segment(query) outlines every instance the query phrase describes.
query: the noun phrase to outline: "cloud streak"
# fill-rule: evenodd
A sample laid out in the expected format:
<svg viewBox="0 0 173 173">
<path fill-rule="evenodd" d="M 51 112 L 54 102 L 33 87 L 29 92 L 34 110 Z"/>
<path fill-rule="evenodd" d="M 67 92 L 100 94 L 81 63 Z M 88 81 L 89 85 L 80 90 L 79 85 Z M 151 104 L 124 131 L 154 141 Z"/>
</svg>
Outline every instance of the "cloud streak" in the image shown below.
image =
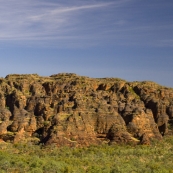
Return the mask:
<svg viewBox="0 0 173 173">
<path fill-rule="evenodd" d="M 113 4 L 112 2 L 104 3 L 99 3 L 93 4 L 93 3 L 75 6 L 72 4 L 66 4 L 66 5 L 54 2 L 55 3 L 44 3 L 46 2 L 41 3 L 38 1 L 30 1 L 24 2 L 20 0 L 16 2 L 12 0 L 1 1 L 2 6 L 0 8 L 1 13 L 0 14 L 0 40 L 23 40 L 56 39 L 54 38 L 60 39 L 69 36 L 69 39 L 74 34 L 73 30 L 75 29 L 74 24 L 80 23 L 80 16 L 79 12 L 84 13 L 81 11 L 88 10 L 86 11 L 95 10 L 100 10 L 100 8 L 106 8 Z"/>
<path fill-rule="evenodd" d="M 19 41 L 25 42 L 29 41 L 35 43 L 41 43 L 44 41 L 49 43 L 46 44 L 53 44 L 67 46 L 91 45 L 90 46 L 106 42 L 110 44 L 123 45 L 139 44 L 141 40 L 145 40 L 147 35 L 148 39 L 159 36 L 156 42 L 152 41 L 148 41 L 156 45 L 159 38 L 163 31 L 173 28 L 168 21 L 168 24 L 150 22 L 143 20 L 148 17 L 147 14 L 142 13 L 140 9 L 135 9 L 133 14 L 133 6 L 136 0 L 110 0 L 106 2 L 105 1 L 89 0 L 85 2 L 83 1 L 73 0 L 65 3 L 61 1 L 44 1 L 34 0 L 26 1 L 18 0 L 17 2 L 14 0 L 0 0 L 1 4 L 0 9 L 0 42 L 7 41 Z M 169 38 L 165 37 L 159 40 L 166 40 Z M 157 35 L 155 31 L 158 31 Z"/>
</svg>

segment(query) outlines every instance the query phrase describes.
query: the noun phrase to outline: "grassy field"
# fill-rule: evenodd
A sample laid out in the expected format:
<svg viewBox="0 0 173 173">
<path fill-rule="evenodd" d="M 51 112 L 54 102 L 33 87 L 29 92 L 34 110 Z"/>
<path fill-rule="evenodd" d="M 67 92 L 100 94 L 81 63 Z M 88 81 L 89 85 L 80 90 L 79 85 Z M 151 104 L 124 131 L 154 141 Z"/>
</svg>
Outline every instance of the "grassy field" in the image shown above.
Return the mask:
<svg viewBox="0 0 173 173">
<path fill-rule="evenodd" d="M 154 141 L 151 146 L 145 146 L 139 145 L 135 146 L 123 145 L 110 146 L 106 145 L 98 146 L 92 146 L 85 148 L 67 148 L 69 147 L 58 148 L 54 146 L 45 147 L 43 146 L 37 146 L 30 144 L 0 144 L 0 173 L 6 172 L 11 173 L 26 173 L 24 172 L 33 173 L 86 173 L 84 172 L 91 173 L 139 173 L 173 173 L 173 137 L 167 137 L 165 140 L 160 142 Z"/>
</svg>

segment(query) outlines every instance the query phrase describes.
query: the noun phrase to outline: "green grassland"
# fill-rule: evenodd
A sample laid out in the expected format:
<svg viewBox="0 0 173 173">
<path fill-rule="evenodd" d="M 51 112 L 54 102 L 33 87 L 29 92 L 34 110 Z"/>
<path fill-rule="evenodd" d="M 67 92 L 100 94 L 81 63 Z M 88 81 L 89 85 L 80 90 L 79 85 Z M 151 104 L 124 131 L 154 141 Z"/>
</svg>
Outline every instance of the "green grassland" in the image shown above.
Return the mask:
<svg viewBox="0 0 173 173">
<path fill-rule="evenodd" d="M 84 172 L 91 173 L 144 173 L 173 173 L 173 137 L 166 137 L 163 141 L 159 142 L 154 140 L 150 146 L 140 145 L 135 146 L 125 145 L 114 145 L 110 146 L 106 145 L 85 147 L 83 148 L 74 148 L 64 147 L 58 148 L 54 145 L 50 146 L 38 146 L 30 144 L 8 144 L 0 143 L 0 173 L 26 173 L 24 172 L 33 173 L 86 173 Z"/>
</svg>

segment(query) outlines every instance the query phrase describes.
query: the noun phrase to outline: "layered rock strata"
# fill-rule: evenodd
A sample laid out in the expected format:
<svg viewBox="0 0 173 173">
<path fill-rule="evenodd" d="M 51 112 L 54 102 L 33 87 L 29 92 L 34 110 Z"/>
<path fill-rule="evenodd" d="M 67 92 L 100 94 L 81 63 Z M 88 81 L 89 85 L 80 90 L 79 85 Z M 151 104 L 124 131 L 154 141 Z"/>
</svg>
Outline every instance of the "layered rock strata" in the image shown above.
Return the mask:
<svg viewBox="0 0 173 173">
<path fill-rule="evenodd" d="M 0 138 L 6 142 L 11 142 L 16 143 L 21 142 L 28 142 L 50 144 L 54 144 L 58 146 L 87 146 L 93 144 L 100 144 L 104 143 L 113 144 L 120 143 L 149 144 L 152 139 L 156 139 L 161 140 L 165 134 L 172 134 L 173 110 L 173 89 L 161 86 L 153 82 L 129 82 L 116 78 L 104 78 L 98 79 L 80 76 L 70 73 L 60 73 L 62 74 L 53 75 L 49 77 L 41 77 L 36 74 L 26 75 L 21 75 L 13 74 L 0 79 Z"/>
</svg>

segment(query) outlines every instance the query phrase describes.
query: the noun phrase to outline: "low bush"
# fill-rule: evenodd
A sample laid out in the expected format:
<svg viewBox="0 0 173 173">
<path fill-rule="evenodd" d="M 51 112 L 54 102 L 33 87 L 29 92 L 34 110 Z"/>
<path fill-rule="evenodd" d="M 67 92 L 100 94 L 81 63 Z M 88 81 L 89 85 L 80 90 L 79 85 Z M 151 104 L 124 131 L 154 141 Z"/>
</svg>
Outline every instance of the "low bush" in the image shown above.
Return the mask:
<svg viewBox="0 0 173 173">
<path fill-rule="evenodd" d="M 15 172 L 19 173 L 28 172 L 35 173 L 33 172 L 42 173 L 87 173 L 127 173 L 131 172 L 152 173 L 173 173 L 173 137 L 167 137 L 164 141 L 160 142 L 153 142 L 151 146 L 145 146 L 141 145 L 133 146 L 126 145 L 122 146 L 118 145 L 110 146 L 106 145 L 85 147 L 83 148 L 73 148 L 65 147 L 57 148 L 55 145 L 46 147 L 29 144 L 8 144 L 0 143 L 0 173 L 7 172 Z"/>
</svg>

